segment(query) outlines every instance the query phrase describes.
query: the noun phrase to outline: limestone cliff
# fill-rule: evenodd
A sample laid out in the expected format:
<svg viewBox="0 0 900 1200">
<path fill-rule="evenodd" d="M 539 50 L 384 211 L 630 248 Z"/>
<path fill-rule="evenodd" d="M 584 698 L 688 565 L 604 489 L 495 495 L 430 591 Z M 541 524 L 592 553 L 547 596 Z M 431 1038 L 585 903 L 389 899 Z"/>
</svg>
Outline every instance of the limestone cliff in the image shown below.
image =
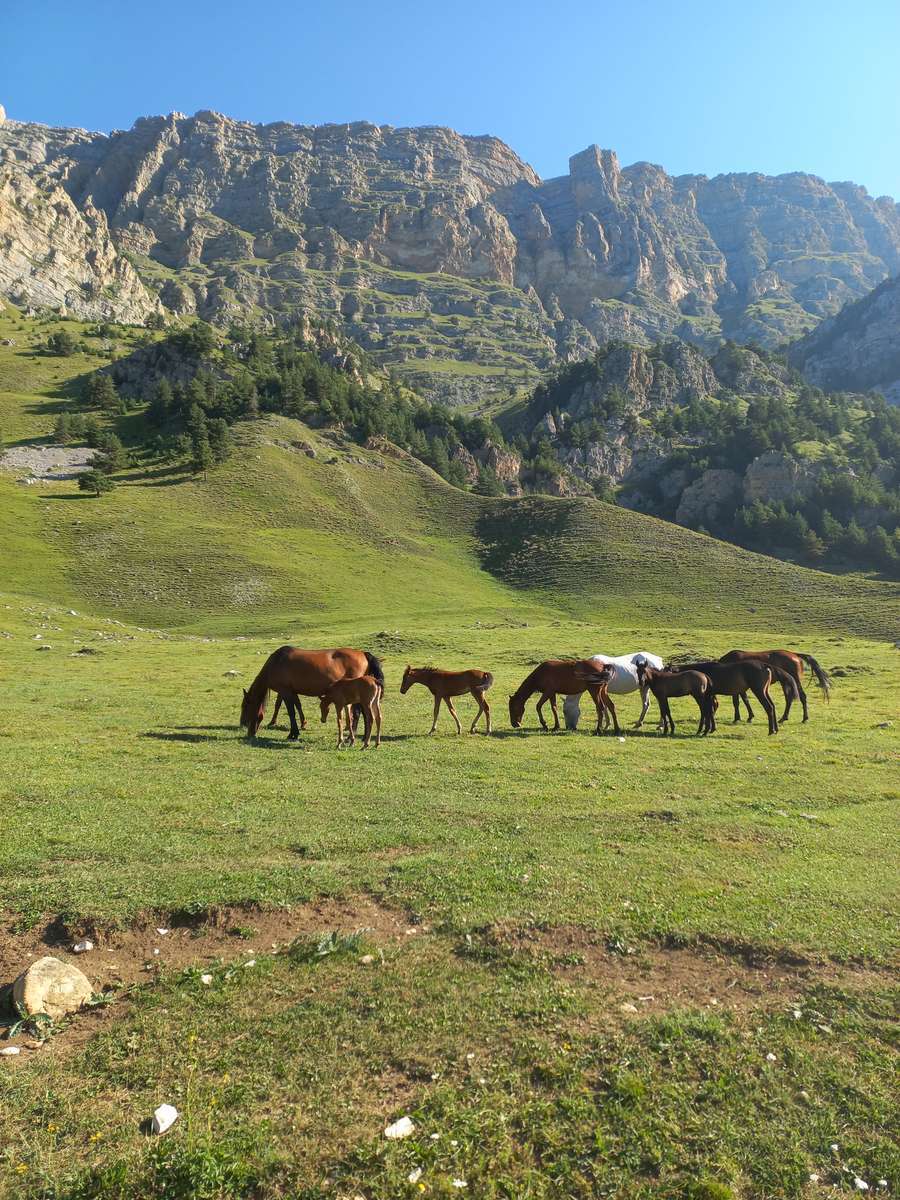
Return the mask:
<svg viewBox="0 0 900 1200">
<path fill-rule="evenodd" d="M 544 180 L 497 138 L 465 136 L 437 127 L 255 125 L 201 112 L 146 118 L 108 136 L 8 121 L 0 125 L 2 292 L 36 304 L 63 304 L 81 314 L 140 319 L 160 300 L 169 309 L 223 322 L 247 313 L 268 321 L 301 309 L 338 321 L 376 360 L 410 373 L 428 390 L 459 401 L 510 387 L 556 362 L 580 358 L 611 337 L 646 344 L 672 333 L 712 349 L 725 336 L 774 344 L 805 331 L 900 268 L 900 212 L 893 201 L 806 175 L 673 176 L 644 162 L 622 168 L 613 152 L 594 146 L 572 157 L 567 176 Z"/>
</svg>

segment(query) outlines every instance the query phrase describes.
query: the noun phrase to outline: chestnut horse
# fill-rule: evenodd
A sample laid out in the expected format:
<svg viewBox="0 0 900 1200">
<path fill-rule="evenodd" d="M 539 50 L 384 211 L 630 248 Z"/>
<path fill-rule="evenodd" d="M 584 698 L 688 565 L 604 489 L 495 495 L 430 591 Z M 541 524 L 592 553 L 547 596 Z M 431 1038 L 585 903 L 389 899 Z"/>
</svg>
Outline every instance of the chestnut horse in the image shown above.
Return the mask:
<svg viewBox="0 0 900 1200">
<path fill-rule="evenodd" d="M 282 697 L 288 710 L 291 724 L 288 740 L 296 740 L 300 733 L 296 718 L 297 695 L 321 696 L 333 683 L 370 674 L 384 687 L 384 677 L 380 662 L 374 655 L 358 649 L 344 648 L 321 650 L 303 650 L 290 646 L 282 646 L 271 654 L 248 689 L 244 689 L 240 723 L 248 732 L 248 737 L 254 737 L 263 721 L 268 693 L 271 689 Z"/>
<path fill-rule="evenodd" d="M 799 698 L 803 711 L 803 723 L 808 720 L 807 695 L 802 686 L 804 663 L 808 665 L 816 681 L 823 691 L 826 702 L 830 699 L 831 681 L 827 673 L 811 655 L 785 650 L 772 650 L 757 652 L 734 650 L 722 656 L 721 662 L 736 662 L 750 659 L 762 662 L 787 674 L 793 681 L 794 686 L 790 687 L 786 681 L 782 681 L 786 706 L 780 720 L 787 721 L 794 699 Z M 734 721 L 740 721 L 740 698 L 736 696 L 734 700 Z M 742 698 L 747 711 L 747 720 L 752 721 L 753 713 L 745 694 Z"/>
<path fill-rule="evenodd" d="M 344 743 L 344 723 L 348 734 L 349 745 L 353 746 L 355 739 L 351 710 L 354 705 L 360 707 L 364 720 L 364 735 L 363 750 L 369 747 L 373 723 L 376 728 L 376 748 L 380 747 L 382 722 L 381 698 L 383 693 L 383 685 L 370 674 L 351 679 L 343 679 L 333 684 L 320 698 L 321 722 L 325 724 L 331 706 L 335 706 L 338 738 L 337 748 L 341 749 Z"/>
<path fill-rule="evenodd" d="M 773 669 L 764 663 L 753 660 L 725 663 L 713 660 L 680 665 L 676 670 L 689 670 L 702 672 L 709 677 L 714 694 L 736 697 L 751 690 L 760 702 L 768 718 L 768 731 L 770 735 L 778 733 L 778 727 L 775 706 L 768 692 L 773 679 Z M 716 728 L 714 711 L 711 707 L 709 711 L 710 731 L 714 732 Z"/>
<path fill-rule="evenodd" d="M 556 698 L 557 694 L 570 695 L 588 692 L 595 704 L 597 711 L 597 726 L 594 734 L 601 734 L 604 709 L 611 712 L 616 735 L 620 733 L 615 707 L 608 695 L 607 687 L 614 669 L 610 664 L 599 664 L 593 659 L 573 660 L 550 659 L 543 662 L 529 674 L 514 694 L 509 697 L 509 713 L 513 729 L 520 728 L 527 700 L 537 691 L 541 695 L 536 707 L 541 726 L 546 732 L 548 728 L 542 713 L 543 705 L 549 701 L 554 717 L 554 731 L 558 731 L 560 727 Z"/>
<path fill-rule="evenodd" d="M 700 710 L 700 720 L 696 733 L 706 735 L 713 727 L 712 707 L 714 699 L 710 679 L 705 673 L 697 670 L 669 670 L 657 669 L 642 661 L 636 668 L 641 690 L 650 689 L 659 706 L 663 734 L 675 732 L 675 723 L 670 711 L 669 698 L 693 696 Z"/>
<path fill-rule="evenodd" d="M 400 693 L 405 694 L 413 684 L 423 684 L 434 696 L 433 720 L 429 735 L 435 732 L 441 702 L 445 703 L 457 727 L 457 734 L 461 735 L 461 724 L 452 703 L 452 697 L 458 697 L 468 692 L 477 701 L 478 709 L 470 728 L 470 735 L 474 730 L 483 712 L 485 716 L 487 735 L 491 734 L 491 711 L 484 694 L 492 685 L 493 677 L 490 672 L 477 669 L 458 671 L 449 671 L 431 667 L 413 668 L 407 664 L 400 687 Z"/>
</svg>

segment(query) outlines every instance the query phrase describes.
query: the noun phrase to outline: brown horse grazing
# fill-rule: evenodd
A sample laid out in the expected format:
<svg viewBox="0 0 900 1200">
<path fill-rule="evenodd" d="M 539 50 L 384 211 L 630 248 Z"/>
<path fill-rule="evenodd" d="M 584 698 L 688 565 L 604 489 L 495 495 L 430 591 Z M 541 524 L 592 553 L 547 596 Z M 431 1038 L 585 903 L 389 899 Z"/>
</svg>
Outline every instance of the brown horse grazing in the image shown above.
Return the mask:
<svg viewBox="0 0 900 1200">
<path fill-rule="evenodd" d="M 452 703 L 452 697 L 458 697 L 468 692 L 477 701 L 478 709 L 470 728 L 470 734 L 474 733 L 480 717 L 484 712 L 486 724 L 486 734 L 491 735 L 491 710 L 484 693 L 492 686 L 494 676 L 489 672 L 477 669 L 450 671 L 429 667 L 413 668 L 407 664 L 400 687 L 400 693 L 405 695 L 413 684 L 423 684 L 434 696 L 433 720 L 429 735 L 435 732 L 441 702 L 445 703 L 457 727 L 457 734 L 461 735 L 461 724 Z"/>
<path fill-rule="evenodd" d="M 760 702 L 768 718 L 768 731 L 770 735 L 778 733 L 778 723 L 774 704 L 769 694 L 774 671 L 766 664 L 753 660 L 725 663 L 713 660 L 686 664 L 677 669 L 699 671 L 709 676 L 714 694 L 736 697 L 751 690 Z M 715 732 L 716 725 L 713 707 L 709 709 L 710 732 Z"/>
<path fill-rule="evenodd" d="M 794 698 L 799 698 L 803 709 L 803 723 L 808 720 L 807 695 L 802 686 L 804 663 L 809 667 L 816 681 L 823 691 L 826 701 L 830 699 L 831 681 L 827 673 L 811 655 L 785 650 L 773 650 L 757 652 L 734 650 L 722 656 L 721 662 L 735 662 L 750 659 L 762 662 L 789 675 L 793 682 L 793 689 L 782 680 L 786 706 L 780 720 L 787 721 Z M 740 721 L 739 697 L 734 697 L 734 722 Z M 747 712 L 747 721 L 753 720 L 753 713 L 745 694 L 743 699 Z"/>
<path fill-rule="evenodd" d="M 352 679 L 343 679 L 333 684 L 320 698 L 321 721 L 325 724 L 331 705 L 335 707 L 338 735 L 337 748 L 341 749 L 344 743 L 344 726 L 345 722 L 350 746 L 356 743 L 350 709 L 357 704 L 360 708 L 364 719 L 364 733 L 363 750 L 369 747 L 373 723 L 376 728 L 376 749 L 380 746 L 382 723 L 381 699 L 384 686 L 373 676 L 365 675 Z"/>
<path fill-rule="evenodd" d="M 321 696 L 333 683 L 370 674 L 384 687 L 384 677 L 380 662 L 374 655 L 358 649 L 346 648 L 323 650 L 303 650 L 288 646 L 282 646 L 271 654 L 248 689 L 244 689 L 240 723 L 248 732 L 248 737 L 254 737 L 263 721 L 268 693 L 271 689 L 280 695 L 288 709 L 291 725 L 288 740 L 297 740 L 300 731 L 296 719 L 297 695 Z"/>
<path fill-rule="evenodd" d="M 714 728 L 713 704 L 715 699 L 710 679 L 704 672 L 696 670 L 659 670 L 643 662 L 636 665 L 640 688 L 649 687 L 659 705 L 663 734 L 675 732 L 675 723 L 670 710 L 669 699 L 674 697 L 693 696 L 700 710 L 700 720 L 696 733 L 705 735 Z"/>
<path fill-rule="evenodd" d="M 558 731 L 560 727 L 556 698 L 557 694 L 572 695 L 588 692 L 597 707 L 597 724 L 595 735 L 602 732 L 603 713 L 606 708 L 611 712 L 615 733 L 620 733 L 615 707 L 608 695 L 607 687 L 615 668 L 609 664 L 599 665 L 594 659 L 564 660 L 545 660 L 529 674 L 514 694 L 509 697 L 509 713 L 513 729 L 520 728 L 527 700 L 537 691 L 541 695 L 536 707 L 541 726 L 546 732 L 548 728 L 542 713 L 543 705 L 549 701 L 554 717 L 554 731 Z"/>
</svg>

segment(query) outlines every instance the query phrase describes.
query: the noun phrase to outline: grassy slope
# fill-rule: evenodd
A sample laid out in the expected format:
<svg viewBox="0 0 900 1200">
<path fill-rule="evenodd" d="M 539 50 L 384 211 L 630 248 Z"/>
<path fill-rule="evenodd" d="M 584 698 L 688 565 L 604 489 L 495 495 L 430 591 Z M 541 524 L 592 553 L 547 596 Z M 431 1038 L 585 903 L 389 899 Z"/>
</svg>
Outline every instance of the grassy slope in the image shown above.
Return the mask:
<svg viewBox="0 0 900 1200">
<path fill-rule="evenodd" d="M 836 1039 L 782 1021 L 674 1013 L 621 1032 L 603 1027 L 603 989 L 572 990 L 544 965 L 510 956 L 459 959 L 485 922 L 584 924 L 622 947 L 707 938 L 885 963 L 894 947 L 896 736 L 891 727 L 900 672 L 893 648 L 896 590 L 802 571 L 612 507 L 581 501 L 488 501 L 460 494 L 417 465 L 320 442 L 315 461 L 268 443 L 310 432 L 272 421 L 207 481 L 126 479 L 100 502 L 77 496 L 72 484 L 28 490 L 0 472 L 1 672 L 16 706 L 0 737 L 2 906 L 29 921 L 53 913 L 104 918 L 246 900 L 277 904 L 365 889 L 423 916 L 445 932 L 390 957 L 385 974 L 358 981 L 355 965 L 262 963 L 274 991 L 235 978 L 210 992 L 176 982 L 146 993 L 117 1027 L 70 1058 L 36 1059 L 0 1085 L 0 1119 L 13 1133 L 0 1155 L 11 1195 L 246 1195 L 257 1178 L 290 1180 L 289 1194 L 398 1196 L 411 1166 L 424 1164 L 429 1195 L 449 1195 L 456 1175 L 478 1196 L 686 1195 L 702 1176 L 725 1180 L 741 1195 L 804 1195 L 809 1169 L 841 1187 L 848 1177 L 827 1157 L 830 1140 L 870 1179 L 887 1173 L 885 999 L 819 992 L 807 1002 L 830 1019 Z M 768 740 L 759 726 L 726 728 L 714 739 L 548 737 L 508 731 L 504 696 L 539 657 L 599 649 L 720 650 L 774 641 L 797 644 L 843 672 L 830 708 L 813 695 L 813 721 Z M 298 746 L 278 732 L 249 747 L 235 729 L 238 688 L 284 638 L 307 644 L 359 643 L 382 654 L 388 674 L 387 741 L 378 754 L 334 754 L 331 732 L 316 725 Z M 492 667 L 497 738 L 425 737 L 431 702 L 421 689 L 399 698 L 396 681 L 407 658 Z M 64 376 L 91 364 L 28 358 L 0 347 L 0 416 L 8 441 L 46 432 Z M 142 1150 L 135 1118 L 172 1094 L 193 1119 L 152 1159 Z M 382 1118 L 407 1110 L 460 1146 L 436 1149 L 425 1135 L 384 1156 L 376 1136 Z M 782 1078 L 759 1073 L 767 1046 L 792 1067 Z M 469 1045 L 488 1063 L 482 1085 L 460 1064 Z M 317 1146 L 308 1114 L 318 1104 L 330 1135 Z M 173 1028 L 186 1050 L 157 1061 Z M 213 1096 L 222 1109 L 214 1128 L 201 1116 Z M 619 706 L 625 721 L 637 714 L 633 696 Z M 815 1096 L 815 1120 L 798 1091 Z M 101 653 L 71 657 L 82 643 Z"/>
</svg>

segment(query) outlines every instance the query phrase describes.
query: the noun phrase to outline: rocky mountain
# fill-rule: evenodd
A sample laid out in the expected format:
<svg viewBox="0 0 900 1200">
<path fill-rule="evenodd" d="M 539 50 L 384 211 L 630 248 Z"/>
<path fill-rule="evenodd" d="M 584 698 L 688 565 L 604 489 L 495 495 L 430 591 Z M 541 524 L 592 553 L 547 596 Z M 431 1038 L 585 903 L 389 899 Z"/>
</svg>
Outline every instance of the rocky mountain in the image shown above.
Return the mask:
<svg viewBox="0 0 900 1200">
<path fill-rule="evenodd" d="M 790 348 L 790 359 L 812 383 L 830 390 L 843 389 L 860 392 L 871 390 L 879 391 L 894 403 L 900 403 L 900 275 L 885 281 L 861 300 L 846 305 L 837 315 L 826 320 Z"/>
<path fill-rule="evenodd" d="M 672 334 L 711 348 L 725 336 L 772 345 L 802 333 L 900 268 L 900 209 L 891 199 L 873 199 L 860 187 L 804 175 L 673 176 L 647 162 L 621 168 L 614 153 L 594 146 L 574 156 L 564 177 L 544 181 L 503 142 L 432 127 L 401 129 L 361 123 L 312 127 L 278 123 L 261 126 L 201 112 L 137 120 L 132 129 L 108 135 L 4 120 L 0 128 L 0 291 L 23 304 L 63 306 L 77 315 L 143 320 L 161 304 L 174 313 L 194 313 L 221 324 L 248 313 L 270 321 L 301 309 L 338 321 L 377 361 L 394 366 L 435 397 L 456 401 L 512 387 L 549 366 L 582 357 L 612 337 L 643 345 Z"/>
</svg>

